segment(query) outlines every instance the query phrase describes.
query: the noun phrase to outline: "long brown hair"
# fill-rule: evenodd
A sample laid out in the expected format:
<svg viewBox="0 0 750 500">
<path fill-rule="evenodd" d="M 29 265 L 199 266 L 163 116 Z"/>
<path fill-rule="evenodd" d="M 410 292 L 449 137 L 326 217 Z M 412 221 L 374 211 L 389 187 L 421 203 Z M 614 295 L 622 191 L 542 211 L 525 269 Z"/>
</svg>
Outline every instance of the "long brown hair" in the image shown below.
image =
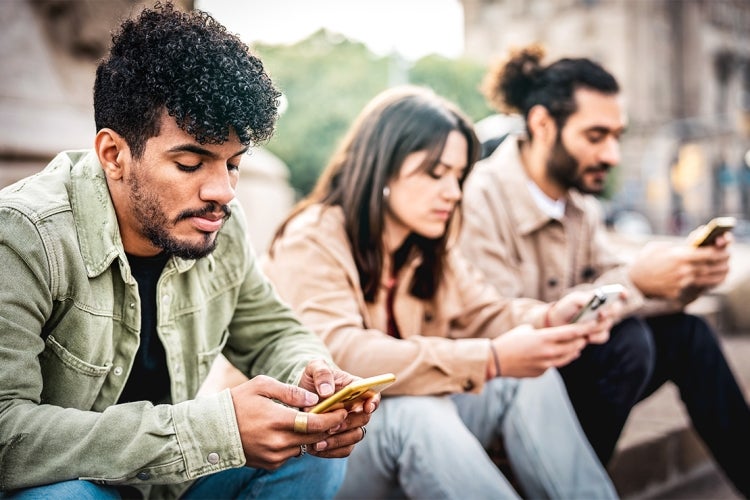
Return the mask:
<svg viewBox="0 0 750 500">
<path fill-rule="evenodd" d="M 426 88 L 411 86 L 400 86 L 382 92 L 365 107 L 353 124 L 318 180 L 312 192 L 295 207 L 276 232 L 274 241 L 281 236 L 290 220 L 310 205 L 341 206 L 345 219 L 345 230 L 350 241 L 364 296 L 369 302 L 374 300 L 382 276 L 384 246 L 383 239 L 385 211 L 384 188 L 390 180 L 397 177 L 405 159 L 409 154 L 419 151 L 428 151 L 421 169 L 426 172 L 435 169 L 441 157 L 449 132 L 458 131 L 464 136 L 468 144 L 466 176 L 477 159 L 479 145 L 471 121 L 453 104 Z M 410 250 L 415 247 L 421 250 L 423 260 L 416 272 L 410 288 L 411 293 L 420 298 L 430 298 L 434 295 L 442 276 L 453 216 L 442 237 L 431 239 L 412 233 L 396 253 L 393 264 L 396 268 L 403 263 Z"/>
</svg>

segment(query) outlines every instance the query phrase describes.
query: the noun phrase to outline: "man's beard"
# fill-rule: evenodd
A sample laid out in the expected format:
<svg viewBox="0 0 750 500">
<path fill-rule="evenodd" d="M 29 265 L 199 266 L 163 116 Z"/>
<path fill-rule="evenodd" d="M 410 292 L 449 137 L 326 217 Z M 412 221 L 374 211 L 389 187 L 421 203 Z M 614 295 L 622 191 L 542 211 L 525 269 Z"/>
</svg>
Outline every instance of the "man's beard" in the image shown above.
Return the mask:
<svg viewBox="0 0 750 500">
<path fill-rule="evenodd" d="M 579 170 L 580 166 L 578 160 L 569 153 L 562 141 L 561 134 L 558 132 L 556 141 L 547 164 L 547 172 L 554 182 L 558 184 L 566 190 L 573 188 L 585 194 L 600 194 L 604 190 L 604 186 L 598 187 L 590 187 L 585 184 L 584 179 L 584 174 L 604 171 L 607 172 L 612 168 L 612 164 L 602 163 L 597 165 L 589 166 Z"/>
<path fill-rule="evenodd" d="M 217 243 L 218 235 L 212 239 L 212 233 L 204 233 L 202 244 L 190 244 L 179 240 L 171 236 L 168 227 L 173 227 L 180 221 L 191 217 L 200 216 L 216 212 L 217 203 L 209 203 L 201 210 L 186 210 L 180 213 L 174 221 L 170 223 L 157 198 L 153 193 L 143 191 L 136 175 L 132 175 L 128 182 L 131 188 L 130 199 L 136 218 L 140 223 L 140 232 L 156 247 L 162 249 L 165 253 L 185 259 L 197 259 L 207 256 L 215 250 Z M 220 207 L 225 216 L 225 222 L 231 215 L 231 209 L 226 204 Z"/>
</svg>

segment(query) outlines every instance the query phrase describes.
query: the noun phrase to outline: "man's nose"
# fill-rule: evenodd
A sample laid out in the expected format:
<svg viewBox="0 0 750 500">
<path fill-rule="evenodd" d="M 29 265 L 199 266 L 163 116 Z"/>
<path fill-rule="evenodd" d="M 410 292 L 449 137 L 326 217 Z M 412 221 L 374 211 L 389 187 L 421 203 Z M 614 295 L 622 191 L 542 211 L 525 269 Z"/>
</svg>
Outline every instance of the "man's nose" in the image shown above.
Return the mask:
<svg viewBox="0 0 750 500">
<path fill-rule="evenodd" d="M 212 171 L 201 189 L 201 198 L 205 201 L 209 201 L 214 202 L 222 206 L 226 205 L 235 198 L 235 194 L 236 178 L 225 168 L 218 168 Z"/>
<path fill-rule="evenodd" d="M 606 141 L 601 152 L 599 160 L 601 163 L 605 163 L 614 166 L 618 165 L 621 161 L 620 148 L 619 140 L 613 137 L 609 137 Z"/>
</svg>

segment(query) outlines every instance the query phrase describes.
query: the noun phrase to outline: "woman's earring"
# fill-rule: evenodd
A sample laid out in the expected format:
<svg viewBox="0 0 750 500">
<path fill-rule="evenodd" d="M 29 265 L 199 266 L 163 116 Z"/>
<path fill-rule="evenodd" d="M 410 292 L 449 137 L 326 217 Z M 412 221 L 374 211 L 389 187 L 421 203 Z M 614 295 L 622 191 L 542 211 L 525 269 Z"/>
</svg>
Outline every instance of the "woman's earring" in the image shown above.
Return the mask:
<svg viewBox="0 0 750 500">
<path fill-rule="evenodd" d="M 384 186 L 383 189 L 382 194 L 383 192 L 383 199 L 386 201 L 388 201 L 390 194 L 390 189 L 388 186 Z"/>
</svg>

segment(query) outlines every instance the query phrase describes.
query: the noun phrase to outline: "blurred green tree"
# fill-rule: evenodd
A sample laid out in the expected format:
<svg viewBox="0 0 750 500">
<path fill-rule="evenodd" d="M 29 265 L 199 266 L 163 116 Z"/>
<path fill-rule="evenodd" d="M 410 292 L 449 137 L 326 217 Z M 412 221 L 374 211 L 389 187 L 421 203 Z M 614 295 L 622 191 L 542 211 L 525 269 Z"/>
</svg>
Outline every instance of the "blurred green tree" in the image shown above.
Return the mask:
<svg viewBox="0 0 750 500">
<path fill-rule="evenodd" d="M 427 56 L 410 65 L 395 54 L 383 57 L 376 56 L 363 44 L 326 30 L 322 29 L 294 45 L 255 44 L 253 49 L 262 59 L 267 70 L 284 95 L 285 105 L 277 126 L 277 132 L 265 146 L 285 162 L 290 170 L 290 182 L 299 197 L 309 193 L 347 129 L 364 106 L 374 96 L 393 84 L 410 83 L 431 87 L 438 93 L 454 101 L 472 118 L 477 120 L 492 113 L 477 89 L 485 70 L 484 66 L 462 59 L 454 60 L 438 56 Z"/>
<path fill-rule="evenodd" d="M 428 55 L 415 62 L 409 72 L 409 79 L 411 83 L 430 87 L 437 93 L 456 103 L 474 122 L 494 113 L 481 93 L 479 87 L 487 68 L 483 65 L 466 58 L 450 59 L 437 55 Z"/>
</svg>

